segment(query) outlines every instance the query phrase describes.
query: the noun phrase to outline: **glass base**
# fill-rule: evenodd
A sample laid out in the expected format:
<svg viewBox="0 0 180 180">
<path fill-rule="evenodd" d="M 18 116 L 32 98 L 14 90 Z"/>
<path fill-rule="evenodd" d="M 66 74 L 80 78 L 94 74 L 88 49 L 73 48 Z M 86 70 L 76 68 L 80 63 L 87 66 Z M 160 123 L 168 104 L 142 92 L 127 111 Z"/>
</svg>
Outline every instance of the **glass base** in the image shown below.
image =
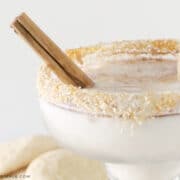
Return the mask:
<svg viewBox="0 0 180 180">
<path fill-rule="evenodd" d="M 106 163 L 107 173 L 108 171 L 109 180 L 180 180 L 180 163 L 176 163 L 168 163 L 148 164 L 132 164 L 134 165 L 128 164 L 116 164 Z"/>
</svg>

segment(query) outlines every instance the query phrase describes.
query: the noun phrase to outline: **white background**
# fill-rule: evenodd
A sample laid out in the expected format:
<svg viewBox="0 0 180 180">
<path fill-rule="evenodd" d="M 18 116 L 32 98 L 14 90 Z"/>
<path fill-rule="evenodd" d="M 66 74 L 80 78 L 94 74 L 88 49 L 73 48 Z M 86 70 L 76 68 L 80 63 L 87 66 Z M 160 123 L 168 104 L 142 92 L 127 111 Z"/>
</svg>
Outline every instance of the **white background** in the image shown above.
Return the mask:
<svg viewBox="0 0 180 180">
<path fill-rule="evenodd" d="M 43 123 L 43 118 L 39 108 L 36 87 L 36 73 L 39 67 L 40 61 L 38 56 L 19 38 L 15 34 L 10 27 L 12 20 L 23 11 L 28 13 L 40 26 L 43 30 L 63 48 L 76 47 L 83 45 L 91 44 L 95 42 L 125 39 L 152 38 L 180 38 L 180 0 L 107 0 L 59 0 L 0 0 L 0 87 L 0 141 L 3 141 L 25 135 L 46 132 Z"/>
</svg>

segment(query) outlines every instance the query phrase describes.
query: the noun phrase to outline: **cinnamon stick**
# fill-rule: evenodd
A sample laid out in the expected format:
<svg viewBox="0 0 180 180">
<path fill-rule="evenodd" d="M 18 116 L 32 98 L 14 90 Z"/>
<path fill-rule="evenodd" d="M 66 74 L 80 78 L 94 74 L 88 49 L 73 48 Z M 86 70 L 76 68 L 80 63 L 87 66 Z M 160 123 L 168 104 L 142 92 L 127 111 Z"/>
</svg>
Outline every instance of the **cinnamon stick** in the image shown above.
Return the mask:
<svg viewBox="0 0 180 180">
<path fill-rule="evenodd" d="M 12 27 L 15 31 L 18 34 L 23 37 L 34 50 L 41 56 L 44 61 L 64 83 L 82 87 L 82 88 L 89 87 L 93 86 L 93 82 L 75 63 L 57 46 L 40 28 L 24 13 L 21 14 L 21 15 L 16 18 L 12 25 Z"/>
</svg>

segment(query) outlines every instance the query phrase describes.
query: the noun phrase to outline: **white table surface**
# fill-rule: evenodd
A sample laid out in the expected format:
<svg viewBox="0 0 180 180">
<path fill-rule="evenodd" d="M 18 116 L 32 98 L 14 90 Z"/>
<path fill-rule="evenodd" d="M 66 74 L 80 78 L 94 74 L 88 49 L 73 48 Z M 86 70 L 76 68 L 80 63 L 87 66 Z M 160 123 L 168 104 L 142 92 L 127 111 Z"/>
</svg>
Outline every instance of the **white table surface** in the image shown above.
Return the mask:
<svg viewBox="0 0 180 180">
<path fill-rule="evenodd" d="M 179 4 L 180 0 L 138 0 L 134 1 L 130 0 L 88 0 L 90 1 L 78 0 L 74 1 L 70 0 L 32 0 L 28 1 L 22 0 L 1 0 L 0 9 L 0 47 L 1 51 L 0 68 L 0 129 L 0 141 L 4 141 L 25 135 L 47 132 L 43 125 L 43 118 L 39 108 L 36 87 L 36 73 L 39 67 L 40 61 L 38 56 L 21 40 L 17 37 L 9 27 L 11 22 L 17 15 L 23 11 L 27 12 L 60 46 L 64 48 L 69 47 L 76 47 L 82 45 L 91 44 L 95 42 L 122 39 L 155 38 L 176 38 L 180 37 L 180 26 L 179 19 L 180 15 Z"/>
</svg>

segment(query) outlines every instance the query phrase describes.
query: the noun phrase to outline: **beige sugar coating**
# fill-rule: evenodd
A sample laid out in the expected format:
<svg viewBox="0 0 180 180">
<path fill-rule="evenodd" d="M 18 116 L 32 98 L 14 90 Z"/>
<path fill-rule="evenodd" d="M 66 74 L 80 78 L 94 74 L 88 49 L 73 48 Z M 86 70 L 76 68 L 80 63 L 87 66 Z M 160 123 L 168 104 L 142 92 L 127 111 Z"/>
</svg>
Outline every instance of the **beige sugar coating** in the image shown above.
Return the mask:
<svg viewBox="0 0 180 180">
<path fill-rule="evenodd" d="M 72 58 L 75 59 L 82 60 L 80 59 L 89 54 L 100 52 L 101 54 L 106 53 L 104 54 L 109 54 L 113 55 L 118 53 L 125 54 L 131 54 L 136 55 L 144 53 L 145 54 L 175 54 L 177 53 L 179 48 L 179 44 L 177 40 L 135 40 L 133 41 L 118 41 L 111 43 L 100 43 L 96 45 L 85 47 L 83 47 L 75 49 L 71 49 L 67 50 L 68 55 Z"/>
<path fill-rule="evenodd" d="M 130 93 L 125 91 L 113 92 L 99 90 L 97 87 L 88 89 L 84 87 L 84 89 L 64 84 L 58 79 L 54 75 L 51 71 L 47 66 L 43 65 L 39 71 L 38 80 L 38 88 L 40 97 L 46 101 L 56 105 L 67 105 L 77 111 L 81 111 L 92 114 L 105 116 L 117 118 L 122 118 L 126 120 L 131 120 L 138 121 L 147 119 L 148 117 L 159 116 L 166 114 L 173 113 L 179 113 L 180 103 L 180 91 L 174 90 L 151 91 L 139 92 Z M 153 56 L 160 56 L 165 57 L 168 55 L 176 56 L 177 53 L 179 53 L 179 45 L 178 41 L 172 40 L 151 40 L 145 41 L 124 41 L 102 44 L 77 49 L 67 50 L 67 54 L 74 60 L 77 62 L 84 63 L 88 55 L 94 55 L 94 57 L 103 56 L 112 56 L 116 55 L 129 54 L 137 56 L 140 55 L 145 54 L 153 58 Z"/>
</svg>

